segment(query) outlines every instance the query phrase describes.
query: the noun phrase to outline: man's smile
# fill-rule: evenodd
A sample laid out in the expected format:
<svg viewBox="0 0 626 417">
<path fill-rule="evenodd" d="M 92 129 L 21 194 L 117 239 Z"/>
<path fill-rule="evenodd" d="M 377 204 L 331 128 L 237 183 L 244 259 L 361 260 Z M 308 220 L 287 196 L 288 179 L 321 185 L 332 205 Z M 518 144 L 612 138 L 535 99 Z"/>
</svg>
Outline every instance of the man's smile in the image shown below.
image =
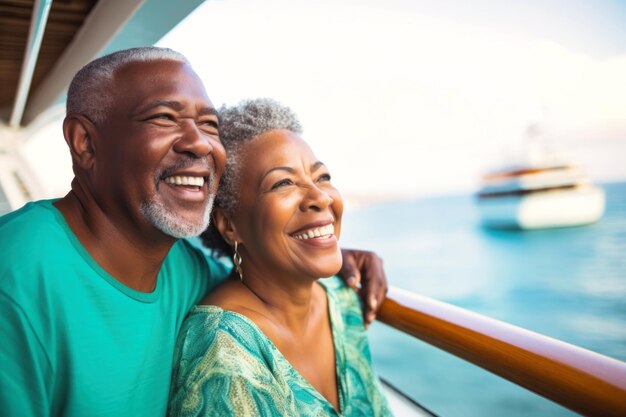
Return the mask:
<svg viewBox="0 0 626 417">
<path fill-rule="evenodd" d="M 164 179 L 164 182 L 170 184 L 186 186 L 193 186 L 198 188 L 203 186 L 205 182 L 205 177 L 201 176 L 181 176 L 177 175 L 175 176 L 171 176 Z"/>
<path fill-rule="evenodd" d="M 202 172 L 179 172 L 175 174 L 162 177 L 161 181 L 166 184 L 167 193 L 174 196 L 176 199 L 194 203 L 207 201 L 208 195 L 213 182 L 211 178 L 213 176 L 203 168 Z"/>
</svg>

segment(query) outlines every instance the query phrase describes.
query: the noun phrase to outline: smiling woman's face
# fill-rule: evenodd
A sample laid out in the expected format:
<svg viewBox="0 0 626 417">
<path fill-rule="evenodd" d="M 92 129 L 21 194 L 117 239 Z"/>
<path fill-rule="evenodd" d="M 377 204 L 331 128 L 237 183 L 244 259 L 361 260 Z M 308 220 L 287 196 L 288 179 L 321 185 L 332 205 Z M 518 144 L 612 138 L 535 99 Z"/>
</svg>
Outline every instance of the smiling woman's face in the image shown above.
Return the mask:
<svg viewBox="0 0 626 417">
<path fill-rule="evenodd" d="M 342 258 L 338 244 L 343 206 L 340 194 L 332 185 L 328 168 L 316 158 L 309 146 L 296 134 L 285 130 L 274 130 L 255 138 L 242 147 L 244 151 L 240 158 L 240 171 L 237 186 L 239 201 L 233 217 L 233 223 L 241 240 L 241 253 L 244 258 L 244 277 L 247 267 L 271 273 L 294 274 L 313 278 L 326 277 L 336 274 L 341 266 Z"/>
</svg>

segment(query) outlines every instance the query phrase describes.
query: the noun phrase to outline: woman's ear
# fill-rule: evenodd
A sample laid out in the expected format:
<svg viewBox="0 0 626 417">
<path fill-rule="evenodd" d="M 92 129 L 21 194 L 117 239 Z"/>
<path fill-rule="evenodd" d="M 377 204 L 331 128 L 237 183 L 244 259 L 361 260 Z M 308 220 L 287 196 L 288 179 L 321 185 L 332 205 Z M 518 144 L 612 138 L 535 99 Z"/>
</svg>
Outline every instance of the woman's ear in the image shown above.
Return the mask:
<svg viewBox="0 0 626 417">
<path fill-rule="evenodd" d="M 235 241 L 242 242 L 241 238 L 237 231 L 236 227 L 232 221 L 231 217 L 224 209 L 218 208 L 214 208 L 212 214 L 214 225 L 222 237 L 228 244 L 232 246 Z"/>
<path fill-rule="evenodd" d="M 64 119 L 63 126 L 64 137 L 70 149 L 74 165 L 86 170 L 88 170 L 93 166 L 95 159 L 95 143 L 94 139 L 97 133 L 94 125 L 88 118 L 80 114 L 70 114 Z"/>
</svg>

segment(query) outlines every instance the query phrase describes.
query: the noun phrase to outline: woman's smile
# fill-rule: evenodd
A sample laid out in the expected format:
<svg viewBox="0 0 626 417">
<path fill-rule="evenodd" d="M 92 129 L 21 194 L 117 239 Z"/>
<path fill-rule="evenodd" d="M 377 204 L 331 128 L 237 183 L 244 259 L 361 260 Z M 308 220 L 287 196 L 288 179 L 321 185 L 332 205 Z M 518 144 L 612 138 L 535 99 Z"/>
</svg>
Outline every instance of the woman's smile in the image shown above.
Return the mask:
<svg viewBox="0 0 626 417">
<path fill-rule="evenodd" d="M 334 233 L 334 225 L 331 223 L 326 225 L 317 227 L 308 227 L 296 233 L 290 234 L 291 237 L 298 241 L 298 243 L 310 246 L 327 248 L 328 247 L 332 247 L 337 245 L 337 239 Z"/>
<path fill-rule="evenodd" d="M 334 235 L 334 226 L 332 222 L 329 222 L 324 224 L 318 225 L 307 225 L 303 227 L 297 231 L 289 234 L 294 238 L 304 240 L 317 238 L 324 237 L 329 237 L 329 235 Z"/>
</svg>

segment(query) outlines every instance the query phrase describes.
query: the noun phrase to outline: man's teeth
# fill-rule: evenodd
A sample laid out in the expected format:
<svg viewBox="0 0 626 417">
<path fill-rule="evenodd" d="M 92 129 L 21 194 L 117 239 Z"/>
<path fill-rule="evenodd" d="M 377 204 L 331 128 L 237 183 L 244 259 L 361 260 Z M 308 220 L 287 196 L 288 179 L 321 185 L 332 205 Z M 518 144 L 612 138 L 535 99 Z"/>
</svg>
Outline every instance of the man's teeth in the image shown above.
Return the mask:
<svg viewBox="0 0 626 417">
<path fill-rule="evenodd" d="M 205 180 L 204 177 L 180 176 L 172 176 L 165 178 L 165 182 L 169 184 L 182 185 L 192 186 L 196 186 L 200 187 L 204 185 Z"/>
<path fill-rule="evenodd" d="M 301 233 L 291 235 L 295 238 L 304 240 L 321 237 L 328 237 L 334 234 L 334 228 L 333 224 L 329 224 L 329 225 L 317 228 L 310 229 Z"/>
</svg>

